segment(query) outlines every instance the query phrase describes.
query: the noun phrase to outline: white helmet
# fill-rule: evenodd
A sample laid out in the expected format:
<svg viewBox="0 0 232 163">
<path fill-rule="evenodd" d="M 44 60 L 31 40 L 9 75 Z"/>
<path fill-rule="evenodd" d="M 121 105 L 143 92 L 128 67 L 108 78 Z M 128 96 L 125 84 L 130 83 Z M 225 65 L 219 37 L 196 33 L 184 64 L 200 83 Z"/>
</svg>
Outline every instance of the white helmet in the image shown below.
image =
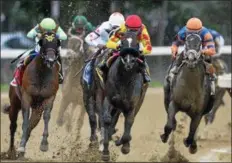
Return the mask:
<svg viewBox="0 0 232 163">
<path fill-rule="evenodd" d="M 124 17 L 121 13 L 117 12 L 115 12 L 112 14 L 111 15 L 109 18 L 109 23 L 113 26 L 119 26 L 125 22 L 125 18 Z"/>
</svg>

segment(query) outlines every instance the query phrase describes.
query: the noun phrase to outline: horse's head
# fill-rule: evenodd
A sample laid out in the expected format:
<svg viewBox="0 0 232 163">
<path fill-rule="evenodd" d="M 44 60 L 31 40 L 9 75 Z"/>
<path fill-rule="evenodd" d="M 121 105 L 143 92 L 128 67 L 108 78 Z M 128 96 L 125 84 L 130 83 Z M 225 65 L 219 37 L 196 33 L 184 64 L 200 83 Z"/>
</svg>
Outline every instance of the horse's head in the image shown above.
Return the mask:
<svg viewBox="0 0 232 163">
<path fill-rule="evenodd" d="M 121 46 L 120 54 L 121 60 L 124 66 L 124 69 L 127 71 L 132 71 L 134 67 L 135 68 L 138 63 L 138 58 L 140 54 L 139 49 L 139 44 L 137 38 L 137 34 L 129 31 L 125 33 L 121 41 Z"/>
<path fill-rule="evenodd" d="M 84 35 L 76 36 L 77 35 L 72 35 L 69 37 L 68 46 L 67 46 L 69 50 L 67 55 L 70 57 L 81 57 L 79 56 L 83 55 L 84 51 Z"/>
<path fill-rule="evenodd" d="M 55 62 L 57 61 L 58 57 L 58 49 L 60 46 L 60 40 L 56 37 L 56 33 L 54 32 L 46 32 L 44 33 L 43 33 L 39 42 L 40 48 L 41 46 L 40 53 L 40 54 L 44 60 L 44 61 L 48 68 L 52 68 L 53 67 Z"/>
<path fill-rule="evenodd" d="M 197 34 L 190 34 L 188 35 L 187 35 L 185 43 L 184 57 L 184 61 L 186 62 L 188 67 L 191 68 L 195 68 L 197 64 L 201 59 L 201 54 L 202 42 L 201 37 Z"/>
</svg>

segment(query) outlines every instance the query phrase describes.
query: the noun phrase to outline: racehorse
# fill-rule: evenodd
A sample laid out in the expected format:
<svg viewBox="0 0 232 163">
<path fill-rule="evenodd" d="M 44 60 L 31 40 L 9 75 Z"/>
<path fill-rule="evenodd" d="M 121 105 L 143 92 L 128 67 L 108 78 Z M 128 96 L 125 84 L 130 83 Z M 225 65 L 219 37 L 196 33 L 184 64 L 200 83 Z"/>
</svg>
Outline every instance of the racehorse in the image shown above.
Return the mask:
<svg viewBox="0 0 232 163">
<path fill-rule="evenodd" d="M 175 130 L 176 126 L 176 121 L 175 116 L 178 111 L 184 112 L 191 118 L 190 129 L 188 137 L 184 141 L 185 146 L 189 148 L 189 152 L 193 154 L 197 152 L 197 144 L 195 138 L 195 134 L 201 120 L 202 116 L 209 112 L 212 108 L 214 101 L 214 97 L 210 96 L 210 92 L 209 77 L 206 73 L 204 59 L 202 54 L 201 56 L 201 39 L 199 35 L 195 34 L 190 34 L 186 36 L 185 49 L 183 53 L 178 57 L 183 57 L 183 60 L 181 66 L 179 66 L 179 71 L 177 75 L 173 78 L 173 82 L 171 84 L 171 89 L 168 85 L 167 80 L 165 80 L 164 85 L 164 90 L 165 96 L 164 101 L 165 107 L 167 114 L 167 122 L 164 128 L 164 134 L 161 135 L 161 139 L 163 143 L 166 143 L 172 130 Z"/>
<path fill-rule="evenodd" d="M 68 43 L 67 60 L 67 68 L 66 70 L 64 82 L 62 88 L 62 98 L 59 110 L 59 112 L 57 120 L 57 125 L 62 126 L 64 122 L 64 114 L 69 105 L 72 104 L 71 116 L 72 116 L 74 110 L 78 104 L 82 107 L 82 112 L 83 110 L 83 106 L 82 91 L 81 86 L 79 82 L 80 80 L 81 72 L 83 68 L 85 60 L 88 56 L 89 52 L 86 50 L 87 48 L 84 43 L 84 35 L 77 36 L 73 35 L 70 35 Z M 68 123 L 68 132 L 71 128 L 71 127 L 70 123 Z M 71 122 L 72 118 L 73 117 L 68 117 L 68 122 Z M 81 113 L 80 116 L 84 116 Z"/>
<path fill-rule="evenodd" d="M 60 40 L 56 36 L 55 31 L 53 32 L 44 32 L 39 42 L 38 42 L 41 48 L 39 53 L 26 67 L 23 74 L 22 79 L 22 84 L 15 87 L 11 85 L 9 91 L 10 104 L 9 108 L 10 128 L 10 143 L 9 154 L 11 158 L 16 158 L 14 144 L 14 138 L 15 132 L 17 128 L 17 122 L 18 112 L 22 109 L 23 121 L 22 128 L 23 132 L 19 149 L 18 147 L 19 156 L 24 157 L 26 144 L 29 139 L 31 132 L 37 125 L 41 118 L 43 112 L 44 126 L 43 137 L 40 146 L 40 150 L 44 152 L 48 150 L 48 141 L 47 139 L 49 134 L 48 130 L 48 126 L 50 118 L 54 100 L 59 86 L 58 80 L 59 64 L 57 61 L 59 56 L 58 53 L 58 49 L 60 45 Z M 30 111 L 32 111 L 31 115 L 29 120 Z"/>
<path fill-rule="evenodd" d="M 224 104 L 223 98 L 226 92 L 228 91 L 229 95 L 231 93 L 227 90 L 229 89 L 218 87 L 220 86 L 216 85 L 215 94 L 215 100 L 214 105 L 211 111 L 207 114 L 204 117 L 206 125 L 210 123 L 212 124 L 215 118 L 215 115 L 219 107 Z M 217 76 L 222 75 L 228 73 L 228 67 L 226 63 L 221 59 L 217 57 L 216 58 L 212 58 L 212 64 L 214 65 L 216 72 L 216 74 Z"/>
<path fill-rule="evenodd" d="M 101 133 L 101 137 L 99 149 L 101 152 L 103 148 L 102 146 L 103 138 L 103 134 L 102 115 L 101 113 L 104 96 L 104 89 L 101 85 L 101 80 L 98 76 L 97 71 L 96 73 L 95 69 L 99 63 L 100 62 L 101 62 L 105 54 L 108 53 L 109 49 L 100 49 L 94 53 L 91 58 L 87 61 L 83 69 L 81 77 L 81 82 L 83 93 L 83 100 L 85 108 L 89 117 L 89 122 L 91 130 L 90 139 L 90 146 L 92 146 L 96 144 L 98 139 L 96 132 L 97 126 Z M 97 53 L 101 53 L 97 56 L 95 54 Z M 98 120 L 97 118 L 98 115 Z"/>
<path fill-rule="evenodd" d="M 118 57 L 112 64 L 109 69 L 105 83 L 105 96 L 103 105 L 103 109 L 104 135 L 104 141 L 103 143 L 104 147 L 102 155 L 102 160 L 107 161 L 110 159 L 109 150 L 109 140 L 112 134 L 118 119 L 118 114 L 113 114 L 118 111 L 122 112 L 125 118 L 124 132 L 121 138 L 115 142 L 117 147 L 118 146 L 122 145 L 121 150 L 123 154 L 127 154 L 130 152 L 131 130 L 134 120 L 143 102 L 144 98 L 148 85 L 144 83 L 143 77 L 141 73 L 141 66 L 144 66 L 144 61 L 140 59 L 140 53 L 138 49 L 139 45 L 137 39 L 137 33 L 127 31 L 122 38 L 121 45 L 121 49 Z"/>
</svg>

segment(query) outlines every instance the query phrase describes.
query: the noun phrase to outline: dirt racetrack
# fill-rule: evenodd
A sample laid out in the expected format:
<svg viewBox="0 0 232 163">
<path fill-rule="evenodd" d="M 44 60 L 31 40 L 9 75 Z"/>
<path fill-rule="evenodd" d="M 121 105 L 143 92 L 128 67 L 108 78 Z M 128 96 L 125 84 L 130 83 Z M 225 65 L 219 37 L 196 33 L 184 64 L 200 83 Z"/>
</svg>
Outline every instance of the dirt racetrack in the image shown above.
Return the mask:
<svg viewBox="0 0 232 163">
<path fill-rule="evenodd" d="M 227 93 L 224 98 L 225 102 L 225 106 L 220 107 L 215 119 L 214 123 L 206 128 L 203 119 L 198 132 L 198 152 L 194 155 L 190 154 L 184 145 L 183 140 L 187 135 L 189 127 L 189 119 L 181 113 L 177 113 L 177 121 L 178 123 L 177 130 L 173 136 L 169 139 L 171 143 L 163 144 L 160 139 L 160 135 L 163 131 L 164 124 L 166 123 L 166 113 L 163 104 L 163 90 L 160 88 L 149 88 L 144 102 L 141 109 L 136 118 L 132 131 L 131 152 L 127 155 L 123 155 L 120 150 L 120 147 L 116 147 L 113 142 L 110 143 L 111 161 L 156 161 L 181 161 L 200 162 L 204 161 L 211 162 L 215 161 L 220 162 L 231 162 L 231 100 Z M 58 92 L 53 110 L 49 126 L 49 130 L 50 134 L 48 138 L 49 144 L 49 151 L 44 153 L 39 150 L 39 147 L 43 130 L 43 118 L 37 127 L 33 130 L 30 138 L 27 144 L 26 153 L 25 157 L 29 160 L 34 161 L 99 161 L 101 160 L 99 152 L 95 149 L 88 149 L 90 129 L 87 114 L 79 116 L 80 112 L 80 107 L 76 108 L 73 113 L 73 118 L 68 126 L 66 122 L 63 127 L 58 127 L 56 123 L 61 96 Z M 1 161 L 7 161 L 2 152 L 8 151 L 9 141 L 9 120 L 8 115 L 1 113 Z M 16 134 L 16 148 L 18 147 L 22 132 L 21 128 L 22 122 L 21 111 L 18 121 L 18 126 Z M 119 136 L 123 133 L 122 129 L 124 120 L 121 115 L 117 128 L 120 130 L 115 134 Z M 7 94 L 2 94 L 1 99 L 2 105 L 8 101 L 8 97 Z M 70 119 L 70 110 L 68 110 L 65 115 L 66 119 Z M 67 133 L 67 126 L 70 131 Z"/>
</svg>

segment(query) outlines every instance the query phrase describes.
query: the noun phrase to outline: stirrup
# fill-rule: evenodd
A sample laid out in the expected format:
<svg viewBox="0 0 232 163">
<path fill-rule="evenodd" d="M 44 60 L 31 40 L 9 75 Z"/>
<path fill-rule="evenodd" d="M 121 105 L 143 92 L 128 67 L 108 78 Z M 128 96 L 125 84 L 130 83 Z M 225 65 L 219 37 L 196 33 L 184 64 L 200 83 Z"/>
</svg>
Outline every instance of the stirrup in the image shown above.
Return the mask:
<svg viewBox="0 0 232 163">
<path fill-rule="evenodd" d="M 64 76 L 59 73 L 59 84 L 62 84 L 64 79 L 63 77 Z"/>
<path fill-rule="evenodd" d="M 95 68 L 95 69 L 100 80 L 100 85 L 101 83 L 102 88 L 105 88 L 105 85 L 103 77 L 103 71 L 98 67 Z"/>
<path fill-rule="evenodd" d="M 215 95 L 215 81 L 211 81 L 210 85 L 211 91 L 211 95 Z"/>
</svg>

